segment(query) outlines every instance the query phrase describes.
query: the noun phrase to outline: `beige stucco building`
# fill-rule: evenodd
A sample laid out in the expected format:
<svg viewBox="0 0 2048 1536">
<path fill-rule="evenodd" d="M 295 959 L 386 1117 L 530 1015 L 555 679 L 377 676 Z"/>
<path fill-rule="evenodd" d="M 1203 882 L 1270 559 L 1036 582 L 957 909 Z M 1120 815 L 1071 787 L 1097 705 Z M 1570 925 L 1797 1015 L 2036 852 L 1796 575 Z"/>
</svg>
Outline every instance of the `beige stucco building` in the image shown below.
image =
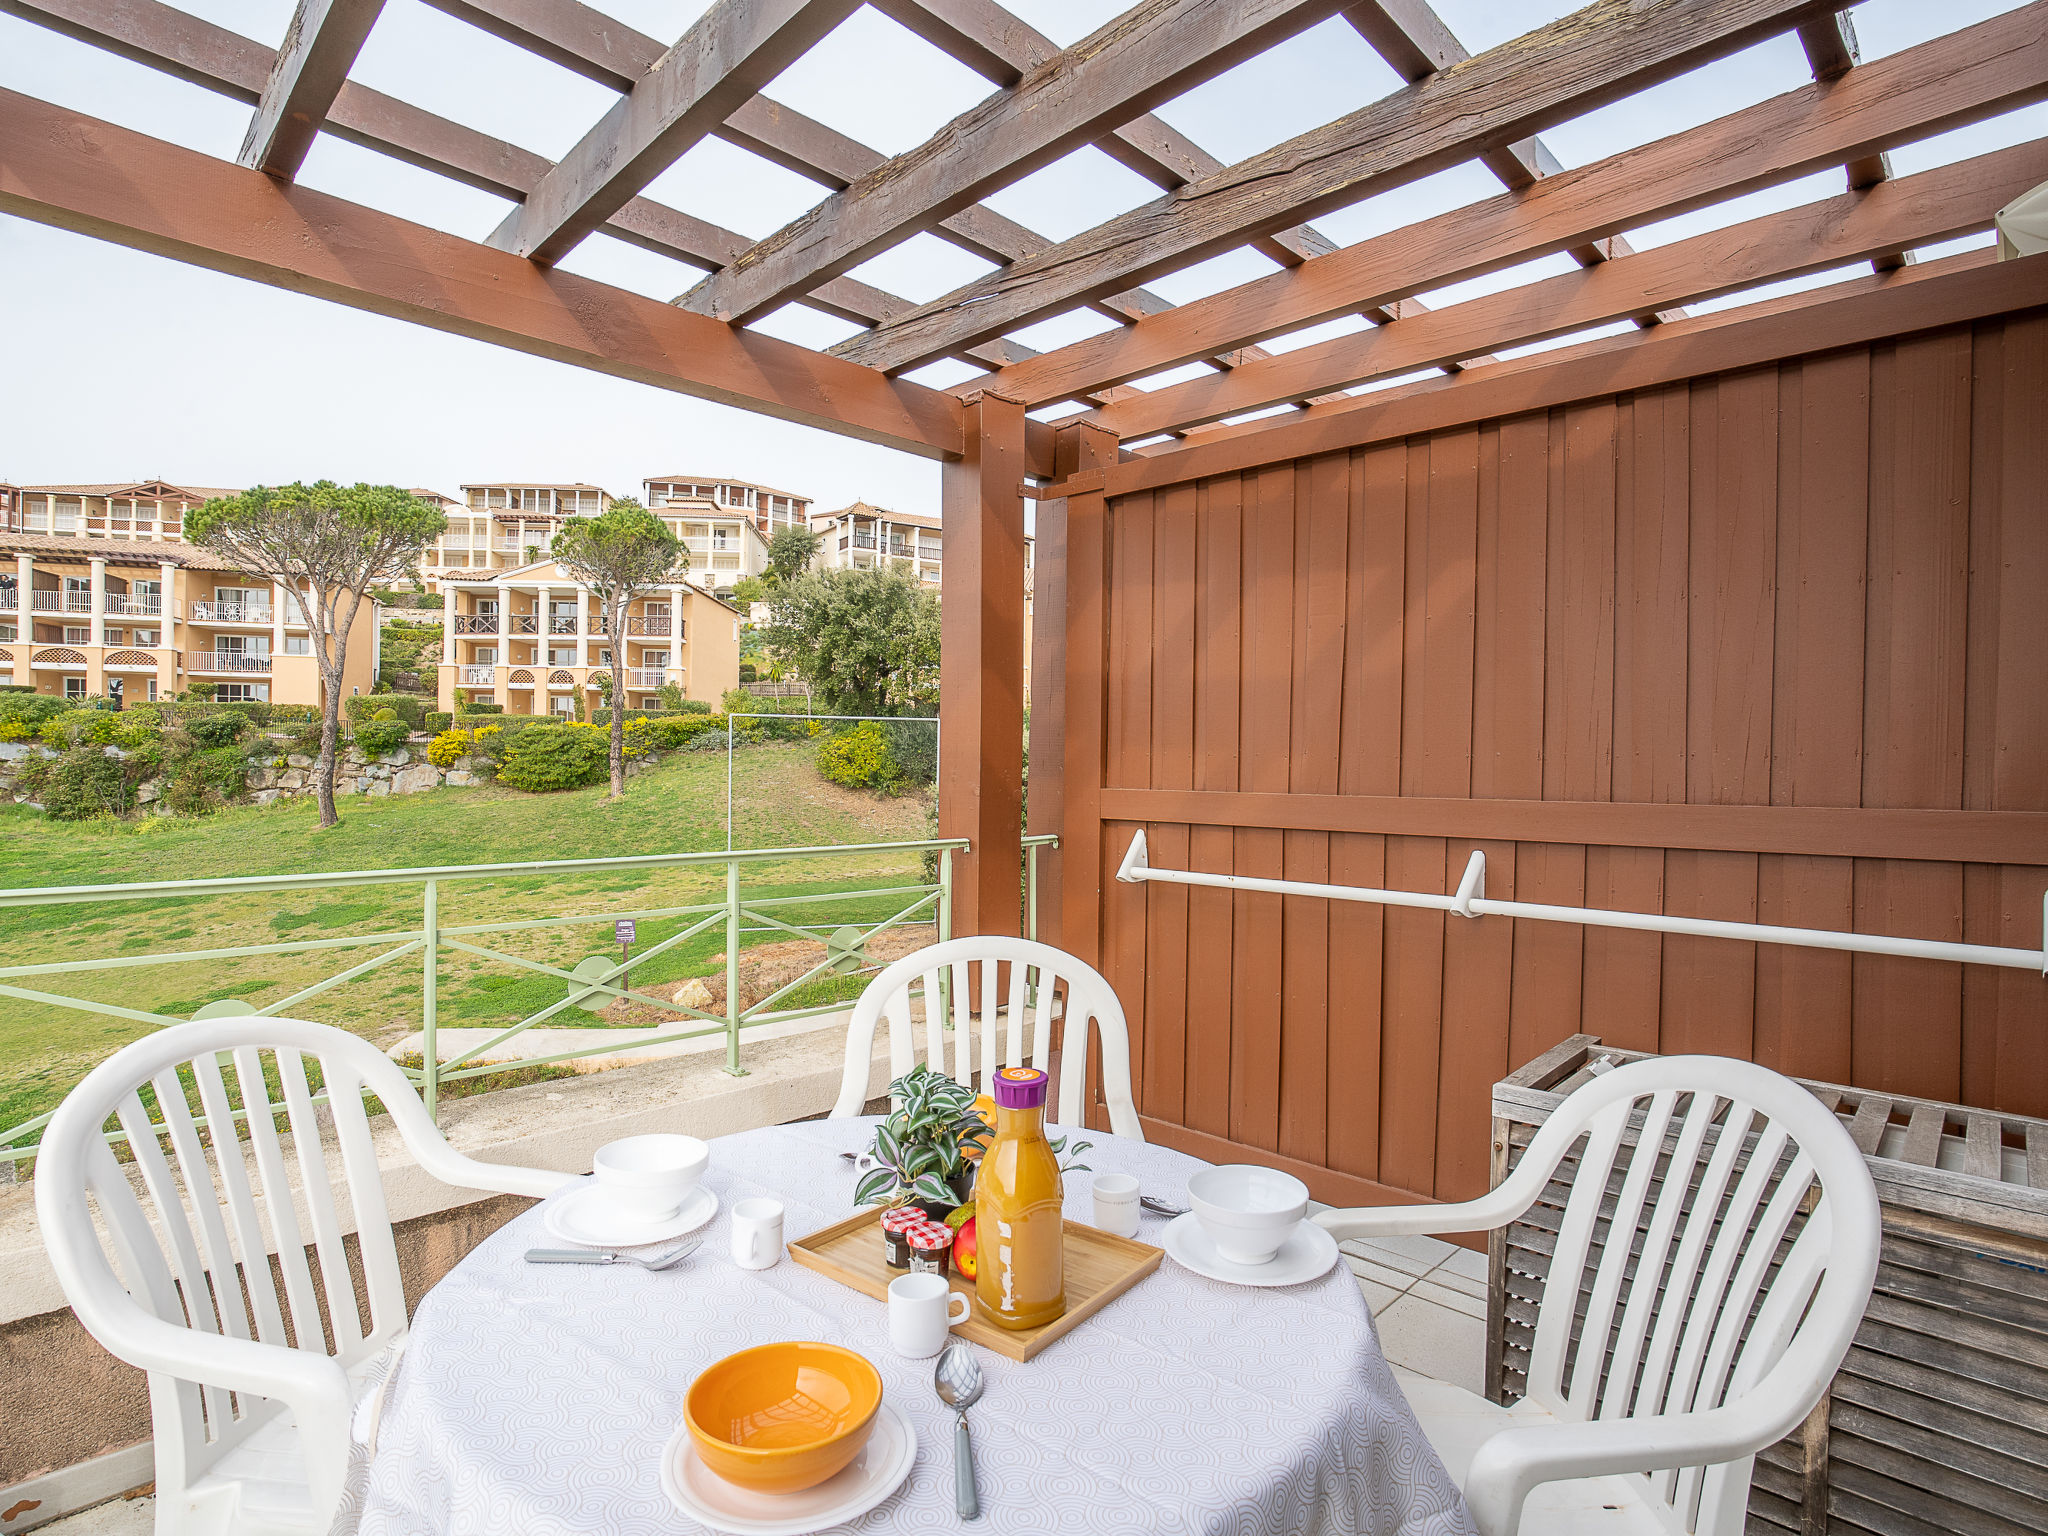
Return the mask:
<svg viewBox="0 0 2048 1536">
<path fill-rule="evenodd" d="M 816 569 L 872 568 L 892 562 L 904 564 L 922 581 L 937 588 L 942 574 L 941 520 L 935 516 L 894 512 L 859 501 L 838 511 L 813 514 L 808 523 L 822 541 L 812 566 Z"/>
<path fill-rule="evenodd" d="M 185 544 L 134 539 L 97 541 L 29 533 L 0 533 L 0 681 L 31 685 L 42 693 L 83 698 L 101 696 L 135 702 L 175 695 L 200 682 L 214 684 L 219 697 L 317 706 L 323 698 L 319 672 L 298 597 L 278 584 L 223 568 L 215 557 Z M 364 599 L 349 633 L 343 684 L 350 694 L 371 692 L 377 668 L 380 633 L 374 600 Z"/>
<path fill-rule="evenodd" d="M 580 698 L 585 716 L 603 701 L 598 678 L 616 676 L 627 708 L 657 708 L 661 686 L 673 682 L 689 697 L 715 703 L 738 682 L 739 616 L 730 606 L 689 583 L 670 584 L 628 605 L 624 636 L 607 635 L 600 606 L 588 588 L 550 559 L 483 578 L 443 580 L 446 631 L 439 680 L 439 708 L 452 711 L 465 702 L 496 702 L 509 714 L 575 714 Z"/>
</svg>

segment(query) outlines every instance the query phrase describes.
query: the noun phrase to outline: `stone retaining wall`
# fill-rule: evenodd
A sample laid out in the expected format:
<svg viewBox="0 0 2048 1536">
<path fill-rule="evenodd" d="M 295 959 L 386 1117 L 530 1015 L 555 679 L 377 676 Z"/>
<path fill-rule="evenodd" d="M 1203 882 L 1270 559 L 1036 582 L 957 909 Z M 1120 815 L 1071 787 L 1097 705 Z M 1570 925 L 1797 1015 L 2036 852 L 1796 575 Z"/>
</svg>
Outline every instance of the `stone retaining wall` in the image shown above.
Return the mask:
<svg viewBox="0 0 2048 1536">
<path fill-rule="evenodd" d="M 418 735 L 408 745 L 378 756 L 367 756 L 346 745 L 336 768 L 336 795 L 386 796 L 417 793 L 446 784 L 460 788 L 482 782 L 467 758 L 445 771 L 426 761 L 427 735 Z M 283 743 L 292 738 L 271 737 L 250 754 L 247 776 L 251 802 L 258 804 L 314 793 L 314 757 L 284 750 Z M 0 743 L 0 796 L 19 804 L 33 804 L 17 786 L 22 765 L 31 758 L 57 756 L 52 750 L 30 742 Z M 137 787 L 137 804 L 161 814 L 171 814 L 161 800 L 165 782 L 160 778 L 145 781 Z M 117 756 L 121 749 L 107 748 Z"/>
</svg>

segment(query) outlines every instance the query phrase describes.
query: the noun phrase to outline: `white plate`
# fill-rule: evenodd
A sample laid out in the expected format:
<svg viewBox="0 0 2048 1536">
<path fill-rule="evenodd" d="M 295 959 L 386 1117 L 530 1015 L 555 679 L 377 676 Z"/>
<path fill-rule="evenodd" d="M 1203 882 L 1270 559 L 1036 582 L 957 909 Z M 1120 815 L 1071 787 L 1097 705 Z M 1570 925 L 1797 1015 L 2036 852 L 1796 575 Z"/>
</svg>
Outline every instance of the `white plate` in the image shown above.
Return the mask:
<svg viewBox="0 0 2048 1536">
<path fill-rule="evenodd" d="M 1305 1219 L 1291 1232 L 1271 1262 L 1259 1265 L 1244 1265 L 1224 1258 L 1192 1212 L 1171 1220 L 1165 1231 L 1162 1246 L 1180 1265 L 1214 1280 L 1249 1286 L 1270 1287 L 1300 1284 L 1325 1275 L 1340 1256 L 1337 1242 L 1325 1228 Z"/>
<path fill-rule="evenodd" d="M 663 1491 L 681 1512 L 712 1529 L 740 1536 L 804 1536 L 850 1521 L 879 1505 L 900 1486 L 916 1459 L 917 1439 L 908 1421 L 885 1400 L 867 1444 L 846 1468 L 820 1485 L 792 1494 L 765 1494 L 741 1488 L 713 1474 L 700 1459 L 686 1425 L 679 1425 L 661 1455 L 660 1478 Z"/>
<path fill-rule="evenodd" d="M 718 1200 L 714 1192 L 700 1184 L 688 1195 L 675 1215 L 659 1222 L 647 1222 L 620 1214 L 603 1188 L 593 1182 L 569 1190 L 544 1204 L 543 1225 L 552 1237 L 569 1244 L 609 1249 L 640 1246 L 669 1240 L 702 1227 L 717 1213 Z"/>
</svg>

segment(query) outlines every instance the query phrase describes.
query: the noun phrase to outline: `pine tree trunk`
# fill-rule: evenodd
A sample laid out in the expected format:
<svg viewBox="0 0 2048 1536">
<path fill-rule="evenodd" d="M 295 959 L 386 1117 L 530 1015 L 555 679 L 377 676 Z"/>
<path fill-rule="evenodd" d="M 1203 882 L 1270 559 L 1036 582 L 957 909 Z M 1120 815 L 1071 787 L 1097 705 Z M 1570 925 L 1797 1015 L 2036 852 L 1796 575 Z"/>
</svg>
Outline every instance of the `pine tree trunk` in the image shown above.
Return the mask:
<svg viewBox="0 0 2048 1536">
<path fill-rule="evenodd" d="M 321 748 L 315 771 L 321 830 L 338 824 L 335 793 L 340 704 L 338 689 L 329 687 L 323 707 Z"/>
</svg>

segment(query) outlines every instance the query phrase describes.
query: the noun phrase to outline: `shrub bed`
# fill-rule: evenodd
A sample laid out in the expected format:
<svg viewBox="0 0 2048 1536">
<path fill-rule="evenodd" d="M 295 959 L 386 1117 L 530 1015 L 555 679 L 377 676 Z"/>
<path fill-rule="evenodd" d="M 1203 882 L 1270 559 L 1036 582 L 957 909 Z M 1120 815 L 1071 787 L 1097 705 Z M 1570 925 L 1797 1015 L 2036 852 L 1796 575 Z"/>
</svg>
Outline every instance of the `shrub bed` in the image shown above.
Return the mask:
<svg viewBox="0 0 2048 1536">
<path fill-rule="evenodd" d="M 596 782 L 607 773 L 608 744 L 604 733 L 588 725 L 564 724 L 524 729 L 511 736 L 498 771 L 499 779 L 515 788 L 537 793 L 572 789 Z"/>
</svg>

